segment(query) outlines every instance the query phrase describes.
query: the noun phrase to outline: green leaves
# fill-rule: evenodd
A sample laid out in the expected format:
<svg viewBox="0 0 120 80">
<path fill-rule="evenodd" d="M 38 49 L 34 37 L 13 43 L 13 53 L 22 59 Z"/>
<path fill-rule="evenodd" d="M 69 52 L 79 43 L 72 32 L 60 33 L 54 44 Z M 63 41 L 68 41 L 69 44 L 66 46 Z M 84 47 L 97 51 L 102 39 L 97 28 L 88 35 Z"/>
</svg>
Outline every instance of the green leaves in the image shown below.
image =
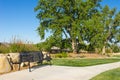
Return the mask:
<svg viewBox="0 0 120 80">
<path fill-rule="evenodd" d="M 105 45 L 105 43 L 113 42 L 113 40 L 114 40 L 118 41 L 119 39 L 120 28 L 117 26 L 120 26 L 120 12 L 118 13 L 116 13 L 116 8 L 110 9 L 109 6 L 101 7 L 100 2 L 103 0 L 39 0 L 38 5 L 34 8 L 36 9 L 34 10 L 38 12 L 37 17 L 40 21 L 40 24 L 37 30 L 42 40 L 43 38 L 44 40 L 46 32 L 47 30 L 52 32 L 52 36 L 53 36 L 62 40 L 63 36 L 65 38 L 69 38 L 72 40 L 71 44 L 74 43 L 73 47 L 74 50 L 75 48 L 74 46 L 77 46 L 77 44 L 84 44 L 89 45 L 85 43 L 85 41 L 91 45 L 97 47 Z M 78 39 L 78 42 L 76 42 L 76 39 Z M 53 39 L 52 41 L 54 41 Z M 49 43 L 49 40 L 48 41 Z"/>
</svg>

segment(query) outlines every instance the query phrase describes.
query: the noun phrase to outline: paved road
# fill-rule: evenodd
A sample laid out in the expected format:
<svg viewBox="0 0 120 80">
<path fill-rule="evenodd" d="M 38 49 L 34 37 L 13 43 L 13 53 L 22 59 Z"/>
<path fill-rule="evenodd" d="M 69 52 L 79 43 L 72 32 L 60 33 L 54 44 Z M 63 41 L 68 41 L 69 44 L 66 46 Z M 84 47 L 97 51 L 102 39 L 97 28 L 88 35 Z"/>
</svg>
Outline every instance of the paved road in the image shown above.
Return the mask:
<svg viewBox="0 0 120 80">
<path fill-rule="evenodd" d="M 120 67 L 120 62 L 116 62 L 114 63 L 106 64 L 94 66 L 84 67 L 73 67 L 57 66 L 44 66 L 33 68 L 32 67 L 32 72 L 28 72 L 28 69 L 26 70 L 19 71 L 11 73 L 10 73 L 3 75 L 0 76 L 0 80 L 88 80 L 100 73 L 105 71 L 108 70 L 115 68 Z"/>
</svg>

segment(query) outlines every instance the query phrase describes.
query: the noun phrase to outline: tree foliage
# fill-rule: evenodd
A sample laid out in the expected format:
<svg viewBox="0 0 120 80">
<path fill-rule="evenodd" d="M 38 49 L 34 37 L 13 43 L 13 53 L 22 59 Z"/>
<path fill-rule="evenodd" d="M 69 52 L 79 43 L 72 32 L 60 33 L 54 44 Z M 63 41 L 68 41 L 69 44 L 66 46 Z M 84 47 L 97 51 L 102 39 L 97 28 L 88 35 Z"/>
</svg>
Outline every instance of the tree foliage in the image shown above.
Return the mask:
<svg viewBox="0 0 120 80">
<path fill-rule="evenodd" d="M 50 37 L 45 40 L 47 41 L 42 42 L 37 44 L 37 47 L 39 47 L 39 50 L 48 51 L 50 51 L 51 47 L 56 46 L 56 47 L 60 47 L 60 49 L 62 45 L 60 37 L 50 36 Z"/>
<path fill-rule="evenodd" d="M 49 31 L 51 32 L 51 36 L 48 42 L 52 43 L 55 45 L 56 41 L 59 41 L 61 45 L 62 38 L 63 39 L 64 38 L 68 39 L 69 38 L 71 39 L 71 43 L 72 47 L 74 53 L 77 52 L 78 44 L 90 44 L 88 45 L 93 47 L 94 50 L 97 47 L 102 47 L 102 46 L 107 44 L 108 43 L 116 43 L 120 41 L 120 26 L 119 28 L 120 22 L 120 13 L 116 13 L 116 9 L 109 9 L 108 5 L 102 8 L 100 5 L 101 0 L 39 0 L 38 4 L 35 8 L 36 9 L 34 10 L 38 12 L 37 17 L 40 21 L 40 24 L 37 30 L 39 34 L 41 39 L 43 39 L 45 38 L 45 34 L 48 30 Z M 48 44 L 50 43 L 46 43 Z M 53 46 L 52 44 L 51 46 Z M 63 46 L 59 46 L 61 47 Z M 86 42 L 88 43 L 85 43 Z"/>
<path fill-rule="evenodd" d="M 103 7 L 100 11 L 99 9 L 99 12 L 92 17 L 89 21 L 85 22 L 86 24 L 86 33 L 85 37 L 86 36 L 84 40 L 88 41 L 93 48 L 94 49 L 97 47 L 102 48 L 103 46 L 107 46 L 106 47 L 110 45 L 111 44 L 115 44 L 120 42 L 120 38 L 119 40 L 120 34 L 119 35 L 120 31 L 120 19 L 119 15 L 120 17 L 120 12 L 117 13 L 115 8 L 111 9 L 107 6 Z"/>
</svg>

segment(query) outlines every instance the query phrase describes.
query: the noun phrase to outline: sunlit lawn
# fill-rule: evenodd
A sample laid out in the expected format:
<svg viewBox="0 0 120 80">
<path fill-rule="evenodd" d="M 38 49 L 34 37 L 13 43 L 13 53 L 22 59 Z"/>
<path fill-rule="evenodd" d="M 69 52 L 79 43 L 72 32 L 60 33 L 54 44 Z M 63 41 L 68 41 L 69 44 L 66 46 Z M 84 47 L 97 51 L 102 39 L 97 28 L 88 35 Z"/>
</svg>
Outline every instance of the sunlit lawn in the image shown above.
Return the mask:
<svg viewBox="0 0 120 80">
<path fill-rule="evenodd" d="M 64 58 L 61 58 L 57 59 L 53 59 L 52 61 L 53 65 L 66 66 L 73 66 L 78 67 L 91 66 L 96 65 L 109 63 L 116 62 L 120 61 L 120 59 L 118 58 L 108 58 L 104 59 L 106 58 L 102 59 L 64 59 L 66 58 L 62 59 Z"/>
<path fill-rule="evenodd" d="M 115 69 L 111 70 L 110 70 L 102 73 L 98 75 L 91 79 L 92 80 L 120 80 L 120 68 Z"/>
</svg>

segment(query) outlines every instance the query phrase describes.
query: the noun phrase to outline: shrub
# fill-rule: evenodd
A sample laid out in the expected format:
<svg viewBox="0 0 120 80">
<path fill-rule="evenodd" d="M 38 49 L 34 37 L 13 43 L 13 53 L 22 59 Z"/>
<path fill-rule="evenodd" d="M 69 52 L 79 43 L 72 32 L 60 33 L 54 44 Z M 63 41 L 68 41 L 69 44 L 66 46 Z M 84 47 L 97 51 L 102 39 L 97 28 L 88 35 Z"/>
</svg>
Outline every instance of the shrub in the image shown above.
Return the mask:
<svg viewBox="0 0 120 80">
<path fill-rule="evenodd" d="M 106 50 L 104 51 L 106 51 L 105 55 L 107 55 L 109 57 L 113 56 L 112 55 L 112 49 L 108 48 L 106 48 Z"/>
<path fill-rule="evenodd" d="M 20 52 L 24 50 L 24 46 L 21 44 L 14 43 L 10 45 L 10 52 Z"/>
<path fill-rule="evenodd" d="M 10 51 L 13 52 L 27 52 L 34 51 L 38 51 L 37 45 L 36 47 L 34 44 L 28 44 L 18 43 L 14 43 L 10 45 Z"/>
<path fill-rule="evenodd" d="M 5 43 L 1 44 L 0 45 L 0 53 L 4 53 L 15 52 L 26 52 L 35 51 L 39 51 L 38 47 L 34 44 L 27 42 L 29 43 L 24 43 L 23 41 L 14 39 L 12 42 L 7 45 L 3 44 Z"/>
<path fill-rule="evenodd" d="M 55 58 L 64 58 L 68 57 L 68 54 L 64 52 L 60 53 L 55 54 Z"/>
<path fill-rule="evenodd" d="M 68 54 L 64 52 L 61 53 L 63 58 L 69 57 L 68 56 Z"/>
<path fill-rule="evenodd" d="M 101 48 L 95 48 L 95 52 L 99 54 L 103 53 L 102 52 Z"/>
<path fill-rule="evenodd" d="M 62 58 L 62 55 L 60 53 L 56 53 L 58 54 L 55 54 L 55 58 Z"/>
<path fill-rule="evenodd" d="M 39 51 L 38 47 L 36 45 L 32 44 L 25 44 L 25 50 L 23 51 Z"/>
<path fill-rule="evenodd" d="M 116 53 L 120 52 L 120 47 L 116 45 L 112 45 L 112 49 L 114 53 Z"/>
<path fill-rule="evenodd" d="M 0 45 L 0 53 L 8 53 L 9 51 L 9 47 L 2 45 Z"/>
</svg>

